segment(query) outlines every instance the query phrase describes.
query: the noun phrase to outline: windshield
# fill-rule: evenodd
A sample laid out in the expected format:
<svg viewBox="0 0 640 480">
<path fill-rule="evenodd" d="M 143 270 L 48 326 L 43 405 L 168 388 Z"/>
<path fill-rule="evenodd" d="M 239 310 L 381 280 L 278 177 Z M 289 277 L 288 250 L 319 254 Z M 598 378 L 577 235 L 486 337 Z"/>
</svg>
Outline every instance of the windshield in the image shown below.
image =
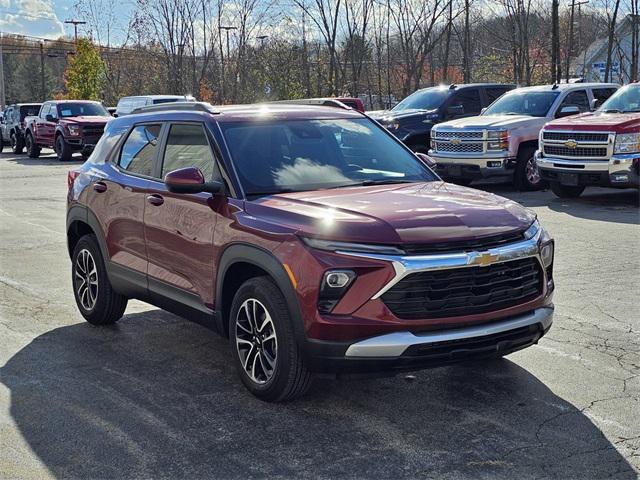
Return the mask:
<svg viewBox="0 0 640 480">
<path fill-rule="evenodd" d="M 625 113 L 636 112 L 640 112 L 640 84 L 632 84 L 621 88 L 606 101 L 602 105 L 598 110 L 600 112 L 605 112 L 609 111 Z"/>
<path fill-rule="evenodd" d="M 436 176 L 413 155 L 369 119 L 294 120 L 263 123 L 228 123 L 222 127 L 237 172 L 246 194 L 255 196 L 294 191 L 314 190 L 326 188 L 386 183 L 422 182 L 436 180 Z"/>
<path fill-rule="evenodd" d="M 557 91 L 547 92 L 523 91 L 513 91 L 502 96 L 491 105 L 485 111 L 482 115 L 524 115 L 538 117 L 545 117 L 559 94 Z"/>
<path fill-rule="evenodd" d="M 448 88 L 435 87 L 417 91 L 407 97 L 395 106 L 391 111 L 399 111 L 411 109 L 416 109 L 431 110 L 439 108 L 449 95 L 450 91 Z"/>
<path fill-rule="evenodd" d="M 61 117 L 86 116 L 109 116 L 109 114 L 105 107 L 97 103 L 62 103 L 58 105 L 59 113 Z"/>
</svg>

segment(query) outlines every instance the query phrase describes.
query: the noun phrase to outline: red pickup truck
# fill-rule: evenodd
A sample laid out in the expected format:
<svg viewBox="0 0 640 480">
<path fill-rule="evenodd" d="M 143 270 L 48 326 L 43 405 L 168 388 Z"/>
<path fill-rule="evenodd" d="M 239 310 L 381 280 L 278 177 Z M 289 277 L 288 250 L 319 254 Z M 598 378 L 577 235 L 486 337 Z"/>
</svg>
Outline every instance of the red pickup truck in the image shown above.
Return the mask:
<svg viewBox="0 0 640 480">
<path fill-rule="evenodd" d="M 58 101 L 48 101 L 43 104 L 37 116 L 30 116 L 25 118 L 25 144 L 29 157 L 34 158 L 38 157 L 42 148 L 53 148 L 59 160 L 69 160 L 74 152 L 80 152 L 83 157 L 88 157 L 103 133 L 106 124 L 112 117 L 101 103 L 93 101 L 73 100 L 62 100 Z"/>
<path fill-rule="evenodd" d="M 634 83 L 620 89 L 604 103 L 596 112 L 560 119 L 547 123 L 540 132 L 539 145 L 535 158 L 542 179 L 549 182 L 552 190 L 558 197 L 567 198 L 579 196 L 587 186 L 596 186 L 620 188 L 640 187 L 640 83 Z"/>
</svg>

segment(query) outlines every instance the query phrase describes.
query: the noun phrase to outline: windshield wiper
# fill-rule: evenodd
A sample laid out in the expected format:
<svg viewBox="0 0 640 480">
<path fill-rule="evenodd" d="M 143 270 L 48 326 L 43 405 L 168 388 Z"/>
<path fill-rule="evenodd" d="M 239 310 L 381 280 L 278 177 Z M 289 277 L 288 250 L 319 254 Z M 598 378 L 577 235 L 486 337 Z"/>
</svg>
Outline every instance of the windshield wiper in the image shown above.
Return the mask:
<svg viewBox="0 0 640 480">
<path fill-rule="evenodd" d="M 603 110 L 603 113 L 622 113 L 622 111 L 618 109 L 612 108 L 608 109 Z"/>
<path fill-rule="evenodd" d="M 247 197 L 248 196 L 260 196 L 275 195 L 285 193 L 290 193 L 303 191 L 305 190 L 295 190 L 291 188 L 285 188 L 283 189 L 267 191 L 254 191 L 246 192 Z"/>
<path fill-rule="evenodd" d="M 346 188 L 350 187 L 367 186 L 378 185 L 397 184 L 401 184 L 416 183 L 416 180 L 410 180 L 388 179 L 380 179 L 376 180 L 366 180 L 356 183 L 339 185 L 327 188 L 329 189 Z"/>
</svg>

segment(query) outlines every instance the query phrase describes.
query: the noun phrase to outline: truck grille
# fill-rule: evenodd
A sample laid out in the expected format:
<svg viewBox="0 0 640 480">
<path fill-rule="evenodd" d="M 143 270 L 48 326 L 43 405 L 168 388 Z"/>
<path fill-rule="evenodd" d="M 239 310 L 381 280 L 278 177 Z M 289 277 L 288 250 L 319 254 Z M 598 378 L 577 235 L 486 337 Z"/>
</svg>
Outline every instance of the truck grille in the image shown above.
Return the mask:
<svg viewBox="0 0 640 480">
<path fill-rule="evenodd" d="M 446 152 L 479 153 L 483 152 L 483 143 L 467 142 L 463 142 L 456 144 L 446 141 L 435 141 L 436 152 Z"/>
<path fill-rule="evenodd" d="M 550 145 L 544 145 L 544 154 L 549 155 L 563 157 L 575 157 L 602 158 L 606 161 L 607 153 L 607 147 L 584 147 L 570 148 L 562 146 Z"/>
<path fill-rule="evenodd" d="M 457 138 L 462 139 L 483 139 L 483 131 L 435 131 L 434 134 L 434 138 L 441 139 Z"/>
<path fill-rule="evenodd" d="M 82 130 L 85 135 L 92 136 L 100 136 L 103 134 L 105 126 L 103 125 L 88 125 L 82 127 Z"/>
<path fill-rule="evenodd" d="M 608 143 L 609 133 L 571 132 L 565 132 L 545 131 L 543 134 L 543 140 L 565 141 L 570 140 L 574 140 L 578 142 L 598 142 Z"/>
<path fill-rule="evenodd" d="M 479 266 L 415 273 L 407 276 L 382 295 L 382 300 L 392 313 L 399 318 L 412 320 L 419 319 L 439 318 L 479 314 L 511 307 L 534 299 L 542 293 L 543 285 L 543 274 L 538 260 L 534 257 L 500 263 L 484 267 Z"/>
</svg>

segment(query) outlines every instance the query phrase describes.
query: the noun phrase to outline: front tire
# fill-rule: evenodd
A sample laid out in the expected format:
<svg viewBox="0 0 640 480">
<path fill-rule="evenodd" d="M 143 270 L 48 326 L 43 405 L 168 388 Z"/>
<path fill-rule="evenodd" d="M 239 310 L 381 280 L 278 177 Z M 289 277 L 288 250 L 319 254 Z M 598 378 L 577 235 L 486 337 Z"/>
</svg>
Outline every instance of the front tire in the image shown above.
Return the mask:
<svg viewBox="0 0 640 480">
<path fill-rule="evenodd" d="M 115 292 L 112 287 L 108 278 L 105 265 L 96 237 L 92 235 L 85 235 L 78 241 L 72 256 L 72 282 L 76 303 L 80 312 L 89 323 L 96 325 L 105 325 L 112 324 L 119 320 L 123 315 L 127 305 L 127 298 Z"/>
<path fill-rule="evenodd" d="M 25 140 L 26 148 L 29 158 L 38 158 L 40 154 L 41 149 L 38 147 L 32 134 L 28 133 Z"/>
<path fill-rule="evenodd" d="M 546 187 L 546 183 L 541 177 L 534 156 L 536 149 L 535 147 L 524 147 L 518 152 L 514 174 L 514 185 L 516 189 L 523 191 L 531 191 L 540 190 Z"/>
<path fill-rule="evenodd" d="M 55 150 L 59 161 L 67 161 L 71 160 L 72 155 L 72 151 L 69 145 L 65 141 L 63 135 L 57 135 L 55 142 Z"/>
<path fill-rule="evenodd" d="M 233 299 L 229 321 L 229 333 L 232 355 L 242 382 L 251 393 L 262 400 L 272 402 L 287 401 L 303 395 L 309 388 L 312 377 L 306 367 L 294 335 L 292 319 L 283 295 L 274 282 L 269 277 L 255 277 L 242 284 Z"/>
<path fill-rule="evenodd" d="M 551 188 L 552 192 L 559 198 L 576 198 L 580 196 L 586 188 L 583 186 L 573 186 L 563 185 L 558 182 L 551 182 Z"/>
</svg>

